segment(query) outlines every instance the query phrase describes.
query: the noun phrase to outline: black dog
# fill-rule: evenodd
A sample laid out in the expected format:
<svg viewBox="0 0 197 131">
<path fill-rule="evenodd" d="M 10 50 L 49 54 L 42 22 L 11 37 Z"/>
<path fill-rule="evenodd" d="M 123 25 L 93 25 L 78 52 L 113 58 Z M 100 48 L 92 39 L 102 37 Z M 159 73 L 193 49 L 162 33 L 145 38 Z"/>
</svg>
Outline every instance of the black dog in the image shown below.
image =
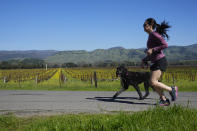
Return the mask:
<svg viewBox="0 0 197 131">
<path fill-rule="evenodd" d="M 119 66 L 116 71 L 116 76 L 119 77 L 120 77 L 122 87 L 119 92 L 118 90 L 116 93 L 113 97 L 115 99 L 119 94 L 128 89 L 129 85 L 131 85 L 135 88 L 138 93 L 139 97 L 139 99 L 143 99 L 147 97 L 149 95 L 149 91 L 150 83 L 149 85 L 150 76 L 151 76 L 150 72 L 135 72 L 127 71 L 127 69 L 125 67 L 121 66 Z M 144 96 L 143 97 L 139 87 L 137 86 L 141 83 L 144 83 L 144 87 L 146 92 Z"/>
</svg>

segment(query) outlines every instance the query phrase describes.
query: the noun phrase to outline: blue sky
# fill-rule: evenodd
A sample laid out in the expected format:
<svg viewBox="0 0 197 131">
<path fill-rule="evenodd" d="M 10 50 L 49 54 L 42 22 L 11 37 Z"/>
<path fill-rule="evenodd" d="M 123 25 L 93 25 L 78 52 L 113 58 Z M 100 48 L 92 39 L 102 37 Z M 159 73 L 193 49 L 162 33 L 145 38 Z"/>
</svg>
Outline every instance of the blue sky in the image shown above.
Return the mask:
<svg viewBox="0 0 197 131">
<path fill-rule="evenodd" d="M 158 24 L 165 20 L 172 26 L 169 31 L 170 40 L 167 41 L 169 45 L 185 46 L 197 43 L 197 0 L 121 0 L 0 0 L 0 50 L 76 50 L 84 50 L 91 51 L 95 49 L 106 49 L 111 47 L 120 46 L 128 49 L 135 48 L 135 49 L 145 47 L 148 36 L 144 31 L 142 26 L 146 18 L 151 17 L 155 18 Z"/>
</svg>

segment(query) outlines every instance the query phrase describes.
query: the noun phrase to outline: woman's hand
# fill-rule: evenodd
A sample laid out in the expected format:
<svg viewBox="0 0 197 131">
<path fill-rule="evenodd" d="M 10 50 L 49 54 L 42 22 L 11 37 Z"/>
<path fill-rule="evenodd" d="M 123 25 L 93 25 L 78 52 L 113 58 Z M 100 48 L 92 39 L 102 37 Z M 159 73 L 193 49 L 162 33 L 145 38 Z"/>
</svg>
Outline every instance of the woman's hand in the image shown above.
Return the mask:
<svg viewBox="0 0 197 131">
<path fill-rule="evenodd" d="M 142 59 L 141 64 L 141 68 L 144 69 L 144 61 Z"/>
<path fill-rule="evenodd" d="M 148 69 L 149 64 L 147 63 L 149 62 L 144 62 L 142 59 L 141 64 L 141 68 L 143 69 Z M 147 68 L 145 68 L 145 67 L 146 67 Z"/>
<path fill-rule="evenodd" d="M 151 55 L 153 52 L 153 48 L 151 48 L 147 50 L 147 55 Z"/>
</svg>

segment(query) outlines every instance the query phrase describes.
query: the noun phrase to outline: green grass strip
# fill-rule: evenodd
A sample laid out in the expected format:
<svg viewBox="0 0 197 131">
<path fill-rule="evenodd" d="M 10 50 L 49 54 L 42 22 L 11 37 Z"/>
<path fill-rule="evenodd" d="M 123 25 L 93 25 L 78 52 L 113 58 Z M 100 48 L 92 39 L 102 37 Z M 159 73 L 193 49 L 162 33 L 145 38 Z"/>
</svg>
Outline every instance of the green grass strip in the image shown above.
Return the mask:
<svg viewBox="0 0 197 131">
<path fill-rule="evenodd" d="M 138 112 L 132 113 L 134 112 L 121 112 L 106 114 L 70 114 L 54 116 L 41 116 L 26 118 L 17 117 L 13 115 L 0 115 L 0 130 L 5 131 L 9 130 L 30 131 L 175 131 L 190 130 L 192 131 L 197 130 L 197 110 L 188 107 L 184 107 L 175 105 L 170 107 L 156 107 L 147 111 Z"/>
<path fill-rule="evenodd" d="M 59 82 L 60 81 L 54 80 L 50 80 L 42 82 L 38 84 L 36 84 L 34 80 L 30 81 L 23 82 L 19 84 L 19 83 L 12 82 L 4 83 L 1 80 L 0 85 L 0 90 L 41 90 L 60 91 L 116 91 L 120 89 L 121 87 L 120 81 L 100 81 L 98 82 L 98 86 L 99 87 L 95 88 L 94 84 L 91 84 L 90 81 L 86 82 L 74 79 L 71 79 L 66 82 L 67 83 L 62 83 L 60 87 Z M 179 81 L 181 82 L 176 82 L 175 85 L 177 85 L 179 87 L 179 91 L 196 92 L 197 90 L 197 81 Z M 141 84 L 139 85 L 142 91 L 144 91 L 144 86 L 145 85 Z M 135 90 L 131 85 L 130 88 L 129 87 L 128 91 L 135 91 Z M 168 83 L 164 82 L 166 85 L 170 86 L 174 85 L 172 83 Z M 152 90 L 151 88 L 150 90 Z"/>
</svg>

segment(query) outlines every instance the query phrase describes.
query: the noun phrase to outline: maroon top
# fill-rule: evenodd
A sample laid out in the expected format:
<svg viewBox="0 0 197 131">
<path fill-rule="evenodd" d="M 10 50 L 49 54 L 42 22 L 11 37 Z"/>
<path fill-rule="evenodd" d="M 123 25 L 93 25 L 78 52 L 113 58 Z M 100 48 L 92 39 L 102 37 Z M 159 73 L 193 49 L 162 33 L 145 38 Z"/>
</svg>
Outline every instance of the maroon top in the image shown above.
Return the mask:
<svg viewBox="0 0 197 131">
<path fill-rule="evenodd" d="M 144 58 L 143 60 L 147 59 L 149 56 L 149 60 L 153 63 L 158 60 L 164 57 L 165 57 L 165 56 L 162 50 L 168 47 L 168 44 L 167 43 L 162 36 L 158 33 L 154 31 L 151 33 L 150 32 L 147 42 L 147 47 L 148 49 L 153 48 L 153 54 L 151 54 L 151 55 Z"/>
</svg>

